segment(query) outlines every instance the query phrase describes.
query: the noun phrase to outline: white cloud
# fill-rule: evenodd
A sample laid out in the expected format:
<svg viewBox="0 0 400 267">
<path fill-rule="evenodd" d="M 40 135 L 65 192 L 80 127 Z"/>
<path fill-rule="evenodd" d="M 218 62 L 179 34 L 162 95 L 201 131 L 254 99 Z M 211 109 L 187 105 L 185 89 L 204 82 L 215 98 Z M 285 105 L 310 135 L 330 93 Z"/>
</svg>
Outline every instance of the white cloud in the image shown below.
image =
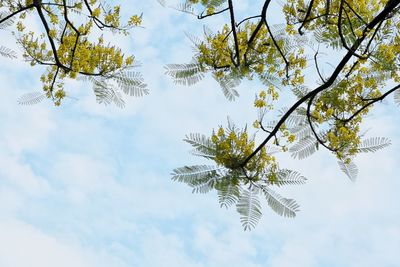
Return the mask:
<svg viewBox="0 0 400 267">
<path fill-rule="evenodd" d="M 301 211 L 296 219 L 285 219 L 275 215 L 269 208 L 264 209 L 264 217 L 252 233 L 242 231 L 239 218 L 235 211 L 220 209 L 216 195 L 191 195 L 189 187 L 169 181 L 171 168 L 197 161 L 186 152 L 190 148 L 181 141 L 185 134 L 192 132 L 209 133 L 213 127 L 223 124 L 228 113 L 240 125 L 251 123 L 255 116 L 252 106 L 253 94 L 259 89 L 256 83 L 244 83 L 241 88 L 241 98 L 232 103 L 225 100 L 215 81 L 208 77 L 194 87 L 175 86 L 164 74 L 163 64 L 190 61 L 190 44 L 183 36 L 183 30 L 201 32 L 201 22 L 192 27 L 192 18 L 170 9 L 163 9 L 154 1 L 142 1 L 141 6 L 134 6 L 135 12 L 143 10 L 145 29 L 136 29 L 132 38 L 114 38 L 121 46 L 132 51 L 144 64 L 142 70 L 152 94 L 142 99 L 129 100 L 125 111 L 96 104 L 90 86 L 68 82 L 72 95 L 78 97 L 79 101 L 67 101 L 64 107 L 53 109 L 49 103 L 27 108 L 16 105 L 16 100 L 23 90 L 41 89 L 37 77 L 38 71 L 27 66 L 13 66 L 13 74 L 6 74 L 8 61 L 1 61 L 0 82 L 8 87 L 1 91 L 0 117 L 2 122 L 0 129 L 0 218 L 5 219 L 0 224 L 0 266 L 9 267 L 83 266 L 87 267 L 164 266 L 200 267 L 207 266 L 325 266 L 393 266 L 397 265 L 396 248 L 400 247 L 399 211 L 396 206 L 399 201 L 397 171 L 399 143 L 396 110 L 385 107 L 369 119 L 366 127 L 374 127 L 368 134 L 393 138 L 393 146 L 379 153 L 359 157 L 360 176 L 356 183 L 349 182 L 336 165 L 336 160 L 326 152 L 319 152 L 308 160 L 298 161 L 283 156 L 280 162 L 283 166 L 299 170 L 310 179 L 306 185 L 278 190 L 285 196 L 294 197 L 301 205 Z M 241 4 L 243 12 L 252 6 Z"/>
<path fill-rule="evenodd" d="M 28 224 L 14 220 L 9 220 L 0 222 L 0 265 L 3 267 L 24 267 L 28 266 L 39 267 L 52 267 L 56 266 L 63 267 L 68 267 L 72 266 L 79 267 L 91 267 L 126 266 L 128 265 L 122 265 L 120 261 L 111 256 L 102 254 L 101 252 L 97 253 L 78 244 L 72 244 L 67 241 L 62 241 L 46 234 Z"/>
</svg>

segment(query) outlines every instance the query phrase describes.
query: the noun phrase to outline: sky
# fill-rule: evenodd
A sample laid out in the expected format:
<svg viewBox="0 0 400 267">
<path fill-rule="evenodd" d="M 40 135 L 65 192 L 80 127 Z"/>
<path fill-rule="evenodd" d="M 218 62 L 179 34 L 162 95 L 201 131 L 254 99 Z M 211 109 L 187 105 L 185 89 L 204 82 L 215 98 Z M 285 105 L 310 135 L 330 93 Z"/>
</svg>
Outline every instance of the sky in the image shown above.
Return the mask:
<svg viewBox="0 0 400 267">
<path fill-rule="evenodd" d="M 220 208 L 215 192 L 204 195 L 193 194 L 187 186 L 171 181 L 171 170 L 200 162 L 189 154 L 190 147 L 182 141 L 186 134 L 197 132 L 207 134 L 226 121 L 228 115 L 239 125 L 252 122 L 257 114 L 251 104 L 261 85 L 255 81 L 245 82 L 239 87 L 241 97 L 233 102 L 227 101 L 216 83 L 209 77 L 192 87 L 176 86 L 164 73 L 164 64 L 189 62 L 192 54 L 191 45 L 184 33 L 201 34 L 203 22 L 221 26 L 222 18 L 209 21 L 198 21 L 193 17 L 159 5 L 156 1 L 121 1 L 126 13 L 143 13 L 143 28 L 134 29 L 129 37 L 112 36 L 112 41 L 129 53 L 133 53 L 143 64 L 140 68 L 151 94 L 142 98 L 127 98 L 125 109 L 97 104 L 90 84 L 76 81 L 69 81 L 66 86 L 70 97 L 59 107 L 55 107 L 48 100 L 33 106 L 18 106 L 17 99 L 24 94 L 41 89 L 39 77 L 43 70 L 39 67 L 33 68 L 21 60 L 0 59 L 0 267 L 7 267 L 112 267 L 149 267 L 170 266 L 193 267 L 241 266 L 250 267 L 377 266 L 398 266 L 398 250 L 400 246 L 400 210 L 397 206 L 400 202 L 398 165 L 400 161 L 399 108 L 389 99 L 376 107 L 366 120 L 363 127 L 368 130 L 368 136 L 385 136 L 392 140 L 391 146 L 374 154 L 362 154 L 356 160 L 359 170 L 357 182 L 351 182 L 340 170 L 333 155 L 321 150 L 306 160 L 295 160 L 286 155 L 280 156 L 280 165 L 300 171 L 308 180 L 305 185 L 278 189 L 283 196 L 296 199 L 302 208 L 295 219 L 280 218 L 264 205 L 263 217 L 254 230 L 244 232 L 236 210 Z M 1 31 L 0 44 L 19 50 L 8 31 Z M 257 5 L 242 1 L 237 7 L 240 14 L 253 13 Z M 33 19 L 29 27 L 41 27 Z"/>
</svg>

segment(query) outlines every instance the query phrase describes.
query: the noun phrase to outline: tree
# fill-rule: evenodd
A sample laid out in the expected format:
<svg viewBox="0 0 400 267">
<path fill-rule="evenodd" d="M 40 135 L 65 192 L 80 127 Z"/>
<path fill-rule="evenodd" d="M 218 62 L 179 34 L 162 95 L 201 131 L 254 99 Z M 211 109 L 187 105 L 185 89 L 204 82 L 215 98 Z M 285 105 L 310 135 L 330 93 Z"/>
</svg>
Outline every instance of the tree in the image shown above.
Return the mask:
<svg viewBox="0 0 400 267">
<path fill-rule="evenodd" d="M 101 32 L 105 30 L 127 35 L 130 28 L 140 26 L 142 20 L 141 16 L 133 15 L 125 25 L 121 25 L 120 12 L 120 6 L 111 6 L 97 0 L 54 0 L 50 1 L 34 0 L 5 0 L 0 2 L 0 30 L 15 24 L 17 29 L 13 33 L 23 52 L 23 58 L 32 65 L 42 65 L 47 66 L 47 70 L 40 78 L 43 84 L 44 93 L 38 92 L 26 94 L 20 98 L 20 104 L 32 104 L 40 101 L 47 97 L 53 101 L 55 105 L 60 105 L 62 100 L 66 95 L 64 88 L 64 81 L 67 77 L 71 79 L 82 78 L 92 81 L 94 90 L 98 102 L 107 104 L 112 102 L 121 107 L 125 104 L 120 91 L 130 95 L 141 96 L 149 93 L 140 73 L 131 70 L 137 65 L 134 56 L 125 56 L 119 48 L 106 44 Z M 25 19 L 34 16 L 41 22 L 42 30 L 40 34 L 27 29 Z M 15 51 L 0 45 L 0 55 L 12 58 L 16 57 Z"/>
<path fill-rule="evenodd" d="M 184 140 L 194 147 L 194 154 L 211 161 L 213 165 L 187 166 L 173 170 L 173 180 L 186 183 L 197 193 L 205 193 L 216 189 L 221 206 L 236 206 L 245 230 L 254 228 L 262 214 L 259 197 L 263 195 L 274 212 L 287 217 L 294 217 L 300 206 L 293 200 L 282 197 L 273 191 L 274 187 L 303 184 L 307 179 L 296 171 L 282 168 L 274 154 L 278 152 L 291 153 L 294 158 L 304 159 L 321 148 L 329 150 L 337 157 L 340 167 L 351 180 L 356 179 L 357 169 L 352 159 L 359 153 L 376 151 L 389 145 L 389 139 L 382 137 L 366 138 L 359 125 L 374 105 L 390 95 L 400 104 L 400 77 L 399 66 L 400 39 L 399 0 L 378 1 L 374 0 L 309 0 L 289 0 L 273 8 L 271 0 L 262 1 L 262 9 L 253 15 L 239 18 L 233 0 L 187 0 L 174 8 L 196 16 L 200 20 L 215 16 L 222 16 L 228 20 L 216 33 L 205 27 L 203 40 L 196 36 L 189 36 L 196 49 L 192 62 L 185 64 L 171 64 L 166 66 L 166 72 L 178 84 L 193 85 L 210 73 L 219 84 L 228 100 L 233 100 L 239 95 L 236 88 L 243 79 L 259 79 L 266 87 L 256 94 L 254 103 L 258 116 L 251 127 L 238 127 L 228 119 L 228 127 L 217 127 L 210 135 L 190 134 Z M 120 21 L 120 6 L 110 7 L 105 3 L 94 0 L 54 0 L 46 2 L 39 0 L 5 0 L 0 3 L 0 30 L 15 24 L 15 36 L 23 51 L 23 57 L 33 65 L 46 65 L 48 71 L 41 77 L 44 93 L 29 94 L 19 99 L 22 104 L 37 102 L 46 97 L 52 99 L 57 106 L 66 95 L 63 86 L 64 79 L 83 77 L 93 82 L 95 94 L 99 102 L 124 105 L 119 91 L 138 96 L 149 93 L 140 74 L 131 70 L 137 60 L 132 56 L 126 57 L 119 48 L 107 45 L 99 32 L 106 30 L 126 34 L 131 27 L 140 26 L 142 17 L 134 14 L 123 27 Z M 36 16 L 43 27 L 42 34 L 27 31 L 24 21 L 27 16 Z M 282 107 L 278 99 L 289 90 L 296 99 L 289 107 Z M 0 46 L 0 55 L 14 57 L 13 50 Z M 329 61 L 330 75 L 323 75 L 328 68 L 321 65 L 321 60 Z M 283 24 L 274 25 L 271 20 L 280 17 Z M 323 55 L 333 52 L 338 56 L 334 58 Z M 166 1 L 158 0 L 161 4 L 166 5 Z"/>
<path fill-rule="evenodd" d="M 306 179 L 297 172 L 280 167 L 274 154 L 278 151 L 291 153 L 294 158 L 304 159 L 321 148 L 329 150 L 336 155 L 341 169 L 353 181 L 357 175 L 357 168 L 352 159 L 359 153 L 376 151 L 389 145 L 391 140 L 381 137 L 365 138 L 359 126 L 374 104 L 393 94 L 396 102 L 400 104 L 400 78 L 399 74 L 400 30 L 399 10 L 400 0 L 383 1 L 365 0 L 350 1 L 342 0 L 289 0 L 281 6 L 281 14 L 285 21 L 283 25 L 271 26 L 270 0 L 263 1 L 261 13 L 238 19 L 235 15 L 235 7 L 232 0 L 187 0 L 178 8 L 182 11 L 197 15 L 198 19 L 225 15 L 228 21 L 217 33 L 205 29 L 204 40 L 192 38 L 197 52 L 190 64 L 174 64 L 167 66 L 167 72 L 177 83 L 190 85 L 199 81 L 209 71 L 220 85 L 226 97 L 232 101 L 238 94 L 234 87 L 243 79 L 258 79 L 265 84 L 266 89 L 258 93 L 253 104 L 260 114 L 253 124 L 256 132 L 249 138 L 249 128 L 240 129 L 228 120 L 228 126 L 213 130 L 210 137 L 199 134 L 190 134 L 184 140 L 194 147 L 193 154 L 214 162 L 214 165 L 187 166 L 173 170 L 173 180 L 184 182 L 193 188 L 193 192 L 202 193 L 217 190 L 221 207 L 235 205 L 245 230 L 254 228 L 261 216 L 260 195 L 266 198 L 268 204 L 277 214 L 294 218 L 299 206 L 294 200 L 281 197 L 271 189 L 275 186 L 303 184 Z M 333 71 L 325 77 L 320 66 L 321 50 L 341 56 L 336 63 L 329 58 Z M 279 94 L 289 89 L 297 98 L 291 106 L 279 109 Z M 262 133 L 265 139 L 255 146 L 255 133 Z M 278 13 L 274 7 L 274 17 Z M 315 71 L 309 70 L 310 65 Z"/>
</svg>

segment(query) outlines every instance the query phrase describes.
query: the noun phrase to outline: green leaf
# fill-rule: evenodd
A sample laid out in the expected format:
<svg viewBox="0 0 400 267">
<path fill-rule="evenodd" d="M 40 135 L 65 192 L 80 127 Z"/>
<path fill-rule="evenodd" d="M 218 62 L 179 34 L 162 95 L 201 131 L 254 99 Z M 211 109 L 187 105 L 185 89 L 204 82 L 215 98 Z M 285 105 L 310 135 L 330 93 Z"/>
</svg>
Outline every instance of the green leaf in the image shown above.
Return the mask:
<svg viewBox="0 0 400 267">
<path fill-rule="evenodd" d="M 96 99 L 98 103 L 107 105 L 113 103 L 117 106 L 117 107 L 122 108 L 124 107 L 125 103 L 120 93 L 114 90 L 113 86 L 107 83 L 107 81 L 103 79 L 94 79 L 93 82 L 93 89 L 96 96 Z"/>
<path fill-rule="evenodd" d="M 292 87 L 292 89 L 291 89 L 294 95 L 299 99 L 303 98 L 306 95 L 310 92 L 310 89 L 306 86 L 302 85 L 299 85 Z"/>
<path fill-rule="evenodd" d="M 398 91 L 395 91 L 394 95 L 394 99 L 397 104 L 400 105 L 400 90 L 396 90 Z"/>
<path fill-rule="evenodd" d="M 17 58 L 16 53 L 12 50 L 6 47 L 2 46 L 0 46 L 0 56 L 1 56 L 13 59 L 13 58 Z"/>
<path fill-rule="evenodd" d="M 228 100 L 231 101 L 235 100 L 235 97 L 238 97 L 239 95 L 237 91 L 233 88 L 240 84 L 240 79 L 227 75 L 226 75 L 221 78 L 219 78 L 214 74 L 213 76 L 214 78 L 219 84 L 221 88 L 223 93 Z"/>
<path fill-rule="evenodd" d="M 351 162 L 348 164 L 347 164 L 342 161 L 338 161 L 339 166 L 342 171 L 347 175 L 350 180 L 354 182 L 356 180 L 358 173 L 358 169 L 356 165 L 352 162 Z"/>
<path fill-rule="evenodd" d="M 220 176 L 216 174 L 217 175 L 210 175 L 203 177 L 205 178 L 198 179 L 193 181 L 190 185 L 193 189 L 192 188 L 192 193 L 199 193 L 204 194 L 209 192 L 213 189 L 214 189 L 216 184 L 220 178 Z"/>
<path fill-rule="evenodd" d="M 273 191 L 269 188 L 263 185 L 262 189 L 263 193 L 264 193 L 267 200 L 268 204 L 275 212 L 281 216 L 288 217 L 295 217 L 297 212 L 299 211 L 299 205 L 292 199 L 287 199 L 280 196 L 280 195 Z"/>
<path fill-rule="evenodd" d="M 44 100 L 46 98 L 46 94 L 42 92 L 32 92 L 23 95 L 19 97 L 18 102 L 18 104 L 23 105 L 32 105 L 37 104 Z"/>
<path fill-rule="evenodd" d="M 368 153 L 369 152 L 375 152 L 379 150 L 389 146 L 391 143 L 390 139 L 389 139 L 385 137 L 372 137 L 374 138 L 369 138 L 362 141 L 360 145 L 358 147 L 358 152 Z"/>
<path fill-rule="evenodd" d="M 184 2 L 186 3 L 179 3 L 176 7 L 172 7 L 175 9 L 179 11 L 193 15 L 195 15 L 195 11 L 192 5 L 193 5 L 193 4 L 189 2 Z"/>
<path fill-rule="evenodd" d="M 268 182 L 271 185 L 283 186 L 286 185 L 300 185 L 305 183 L 307 179 L 299 173 L 295 171 L 286 169 L 280 169 L 276 174 L 276 179 L 271 181 L 269 179 Z"/>
<path fill-rule="evenodd" d="M 201 181 L 202 179 L 214 176 L 219 176 L 218 171 L 222 169 L 221 168 L 216 166 L 202 165 L 197 165 L 193 166 L 187 166 L 175 169 L 174 169 L 172 174 L 170 175 L 173 175 L 172 180 L 181 182 L 185 183 L 189 185 L 196 185 L 196 182 L 200 180 Z"/>
<path fill-rule="evenodd" d="M 194 152 L 193 150 L 192 154 L 206 158 L 211 159 L 215 157 L 216 152 L 214 143 L 207 137 L 198 133 L 190 133 L 184 140 L 184 141 L 190 144 L 194 147 Z"/>
<path fill-rule="evenodd" d="M 300 112 L 295 112 L 291 114 L 290 115 L 286 120 L 285 123 L 289 128 L 299 126 L 300 124 L 304 124 L 308 121 L 307 120 L 306 114 L 304 114 Z M 286 107 L 282 107 L 278 112 L 278 116 L 282 117 L 283 116 L 287 113 L 289 109 Z"/>
<path fill-rule="evenodd" d="M 15 18 L 13 17 L 10 18 L 1 23 L 0 24 L 0 29 L 4 29 L 14 24 Z M 0 20 L 8 16 L 9 15 L 11 14 L 9 13 L 4 11 L 0 11 Z"/>
<path fill-rule="evenodd" d="M 240 193 L 240 187 L 234 183 L 233 179 L 230 177 L 226 177 L 226 178 L 216 184 L 215 188 L 217 189 L 218 193 L 219 202 L 221 206 L 227 208 L 235 204 L 236 204 L 239 199 Z"/>
<path fill-rule="evenodd" d="M 243 227 L 245 231 L 248 230 L 252 230 L 257 224 L 262 215 L 260 203 L 258 199 L 258 188 L 251 188 L 248 190 L 243 190 L 236 205 L 238 213 L 241 214 L 241 222 Z"/>
<path fill-rule="evenodd" d="M 307 123 L 303 123 L 305 124 L 300 124 L 289 129 L 291 134 L 294 134 L 296 138 L 296 140 L 300 140 L 304 139 L 309 138 L 313 135 L 310 125 Z"/>
<path fill-rule="evenodd" d="M 303 159 L 310 156 L 311 155 L 316 152 L 318 143 L 313 137 L 307 137 L 307 138 L 299 140 L 296 144 L 292 146 L 289 150 L 292 154 L 292 157 L 300 159 Z"/>
<path fill-rule="evenodd" d="M 191 85 L 195 84 L 204 78 L 204 75 L 203 70 L 200 64 L 198 63 L 190 63 L 188 64 L 170 64 L 166 65 L 166 74 L 172 77 L 175 83 L 178 84 L 191 86 Z"/>
<path fill-rule="evenodd" d="M 123 72 L 118 75 L 113 76 L 113 79 L 117 82 L 118 86 L 122 89 L 124 93 L 131 96 L 140 97 L 144 96 L 149 94 L 149 91 L 147 87 L 147 84 L 144 83 L 141 73 L 128 71 L 129 72 Z"/>
</svg>

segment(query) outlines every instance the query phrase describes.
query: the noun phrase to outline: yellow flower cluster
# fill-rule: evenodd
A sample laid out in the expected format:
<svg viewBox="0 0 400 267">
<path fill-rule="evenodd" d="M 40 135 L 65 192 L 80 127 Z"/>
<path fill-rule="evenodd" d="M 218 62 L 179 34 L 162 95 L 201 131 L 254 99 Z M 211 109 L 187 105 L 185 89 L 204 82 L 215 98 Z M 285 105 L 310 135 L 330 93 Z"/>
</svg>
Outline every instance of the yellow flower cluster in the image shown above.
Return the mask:
<svg viewBox="0 0 400 267">
<path fill-rule="evenodd" d="M 215 146 L 216 150 L 215 162 L 219 165 L 233 170 L 238 169 L 247 157 L 253 152 L 255 144 L 253 139 L 250 139 L 246 130 L 239 131 L 239 130 L 233 128 L 227 129 L 220 127 L 216 133 L 213 133 L 211 139 Z M 244 168 L 250 173 L 255 180 L 260 178 L 260 176 L 275 172 L 277 168 L 275 157 L 268 155 L 264 147 L 258 154 L 249 161 Z"/>
<path fill-rule="evenodd" d="M 72 5 L 63 6 L 63 0 L 54 0 L 47 3 L 43 3 L 41 7 L 49 30 L 37 36 L 32 32 L 27 32 L 24 23 L 27 14 L 31 13 L 22 12 L 16 26 L 19 33 L 18 41 L 24 50 L 23 56 L 33 65 L 45 65 L 49 66 L 46 73 L 41 76 L 44 90 L 49 98 L 53 99 L 55 104 L 59 105 L 65 96 L 62 79 L 68 78 L 75 79 L 79 75 L 107 76 L 132 66 L 134 62 L 134 56 L 125 56 L 119 48 L 105 43 L 102 36 L 96 38 L 92 30 L 96 26 L 102 29 L 110 29 L 125 34 L 130 27 L 140 25 L 142 21 L 141 16 L 135 15 L 131 17 L 126 26 L 121 26 L 120 17 L 120 6 L 114 6 L 108 10 L 100 6 L 97 0 L 88 1 L 89 8 L 83 0 L 77 1 Z M 33 0 L 27 0 L 26 5 L 32 4 Z M 55 8 L 49 9 L 49 4 L 53 4 Z M 78 19 L 75 14 L 83 14 Z M 85 13 L 89 12 L 90 16 L 86 18 Z M 76 23 L 72 18 L 77 19 Z"/>
</svg>

